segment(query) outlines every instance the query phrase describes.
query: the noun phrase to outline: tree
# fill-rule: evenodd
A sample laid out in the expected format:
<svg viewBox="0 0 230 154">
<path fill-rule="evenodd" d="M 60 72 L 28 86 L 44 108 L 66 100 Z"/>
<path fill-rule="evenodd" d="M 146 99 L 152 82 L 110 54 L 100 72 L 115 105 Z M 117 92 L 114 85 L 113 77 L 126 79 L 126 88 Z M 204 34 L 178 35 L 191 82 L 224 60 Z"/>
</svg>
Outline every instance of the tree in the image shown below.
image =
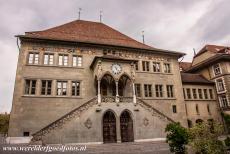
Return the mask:
<svg viewBox="0 0 230 154">
<path fill-rule="evenodd" d="M 221 141 L 218 140 L 218 136 L 220 136 L 223 132 L 223 126 L 214 122 L 210 123 L 203 122 L 198 124 L 197 124 L 188 131 L 189 133 L 189 143 L 196 152 L 198 154 L 224 154 L 224 147 Z"/>
<path fill-rule="evenodd" d="M 186 153 L 186 149 L 185 145 L 189 143 L 188 142 L 189 137 L 187 129 L 181 126 L 180 123 L 171 123 L 166 126 L 165 131 L 167 134 L 166 138 L 166 142 L 169 143 L 171 153 L 172 152 L 174 152 L 178 154 L 182 154 Z"/>
<path fill-rule="evenodd" d="M 9 114 L 0 114 L 0 133 L 3 134 L 7 134 L 9 125 Z"/>
</svg>

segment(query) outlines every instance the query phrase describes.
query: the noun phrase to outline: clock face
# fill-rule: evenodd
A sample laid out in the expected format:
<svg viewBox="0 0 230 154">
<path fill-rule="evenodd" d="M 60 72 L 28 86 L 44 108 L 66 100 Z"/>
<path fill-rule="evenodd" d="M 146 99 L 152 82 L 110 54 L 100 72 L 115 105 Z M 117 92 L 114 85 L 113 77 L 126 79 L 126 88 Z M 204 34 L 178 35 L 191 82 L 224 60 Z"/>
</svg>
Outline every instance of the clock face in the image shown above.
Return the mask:
<svg viewBox="0 0 230 154">
<path fill-rule="evenodd" d="M 121 65 L 119 64 L 112 64 L 112 71 L 114 74 L 118 74 L 121 73 L 122 69 Z"/>
</svg>

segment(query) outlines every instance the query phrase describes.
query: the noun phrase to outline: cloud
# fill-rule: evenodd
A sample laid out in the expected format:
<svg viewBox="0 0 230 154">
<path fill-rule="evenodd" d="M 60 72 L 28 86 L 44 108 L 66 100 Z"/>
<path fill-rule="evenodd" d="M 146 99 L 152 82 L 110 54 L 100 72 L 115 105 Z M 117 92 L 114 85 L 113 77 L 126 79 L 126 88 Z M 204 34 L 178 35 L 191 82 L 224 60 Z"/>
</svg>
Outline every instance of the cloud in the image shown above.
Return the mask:
<svg viewBox="0 0 230 154">
<path fill-rule="evenodd" d="M 49 28 L 69 22 L 78 18 L 78 8 L 82 7 L 81 19 L 86 20 L 99 21 L 99 11 L 103 10 L 103 22 L 108 25 L 139 41 L 142 41 L 141 30 L 145 30 L 145 43 L 158 48 L 186 52 L 185 61 L 191 61 L 193 54 L 193 47 L 197 50 L 201 49 L 206 44 L 218 44 L 229 45 L 230 35 L 230 11 L 228 7 L 230 5 L 230 1 L 224 0 L 177 0 L 115 0 L 83 0 L 67 0 L 63 1 L 57 0 L 50 0 L 46 1 L 36 0 L 8 0 L 6 1 L 0 1 L 0 49 L 1 53 L 0 62 L 0 69 L 1 73 L 0 80 L 1 89 L 0 90 L 0 112 L 6 111 L 10 111 L 12 100 L 17 60 L 18 52 L 14 35 L 21 34 L 27 31 L 41 30 Z"/>
</svg>

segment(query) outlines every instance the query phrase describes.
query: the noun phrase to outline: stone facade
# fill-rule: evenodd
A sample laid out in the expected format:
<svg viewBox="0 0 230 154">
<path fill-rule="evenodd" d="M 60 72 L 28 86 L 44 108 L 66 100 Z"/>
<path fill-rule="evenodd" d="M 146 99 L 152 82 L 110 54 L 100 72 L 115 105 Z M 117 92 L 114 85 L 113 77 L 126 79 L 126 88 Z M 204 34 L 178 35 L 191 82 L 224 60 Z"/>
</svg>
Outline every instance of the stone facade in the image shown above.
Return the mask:
<svg viewBox="0 0 230 154">
<path fill-rule="evenodd" d="M 216 97 L 209 101 L 196 101 L 184 100 L 182 90 L 188 86 L 192 87 L 197 85 L 182 85 L 178 59 L 183 54 L 167 51 L 154 49 L 148 50 L 110 45 L 93 44 L 89 44 L 64 41 L 56 41 L 47 39 L 29 38 L 20 35 L 21 44 L 18 61 L 12 109 L 10 118 L 9 137 L 33 136 L 33 141 L 37 141 L 41 140 L 45 143 L 76 143 L 95 142 L 102 143 L 107 141 L 112 142 L 140 141 L 158 138 L 165 138 L 164 128 L 170 122 L 179 122 L 186 128 L 188 117 L 194 121 L 196 118 L 207 119 L 219 119 L 218 111 L 216 105 Z M 195 102 L 201 105 L 210 104 L 211 116 L 204 112 L 205 107 L 200 107 L 201 113 L 198 117 L 194 113 L 193 105 Z M 82 57 L 77 61 L 78 66 L 73 66 L 76 61 L 73 56 Z M 47 57 L 51 63 L 47 64 Z M 79 85 L 76 87 L 75 81 Z M 52 55 L 52 58 L 46 55 Z M 213 86 L 207 87 L 213 89 Z"/>
</svg>

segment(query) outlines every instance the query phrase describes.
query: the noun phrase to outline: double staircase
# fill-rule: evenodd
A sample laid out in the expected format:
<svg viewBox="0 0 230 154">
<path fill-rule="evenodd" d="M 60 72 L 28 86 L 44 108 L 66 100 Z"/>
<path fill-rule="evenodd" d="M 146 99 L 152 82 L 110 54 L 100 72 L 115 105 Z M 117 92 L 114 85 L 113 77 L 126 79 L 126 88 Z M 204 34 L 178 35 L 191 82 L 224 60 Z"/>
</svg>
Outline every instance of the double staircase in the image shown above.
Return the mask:
<svg viewBox="0 0 230 154">
<path fill-rule="evenodd" d="M 93 106 L 98 104 L 98 100 L 97 97 L 94 97 L 82 105 L 76 108 L 71 111 L 45 127 L 38 131 L 32 135 L 33 137 L 31 141 L 33 142 L 42 140 L 42 137 L 49 133 L 53 130 L 60 128 L 67 122 L 72 120 L 74 118 L 80 117 L 83 112 L 84 112 Z M 171 122 L 176 122 L 164 114 L 147 103 L 141 99 L 138 98 L 136 104 L 134 105 L 139 106 L 140 106 L 147 110 L 147 111 L 151 112 L 152 116 L 156 116 L 162 120 L 164 121 Z M 132 97 L 119 97 L 119 103 L 132 103 Z M 115 101 L 115 97 L 102 97 L 102 103 L 114 103 Z"/>
</svg>

